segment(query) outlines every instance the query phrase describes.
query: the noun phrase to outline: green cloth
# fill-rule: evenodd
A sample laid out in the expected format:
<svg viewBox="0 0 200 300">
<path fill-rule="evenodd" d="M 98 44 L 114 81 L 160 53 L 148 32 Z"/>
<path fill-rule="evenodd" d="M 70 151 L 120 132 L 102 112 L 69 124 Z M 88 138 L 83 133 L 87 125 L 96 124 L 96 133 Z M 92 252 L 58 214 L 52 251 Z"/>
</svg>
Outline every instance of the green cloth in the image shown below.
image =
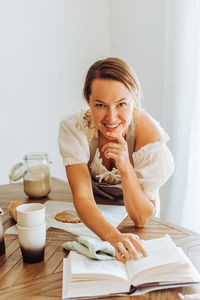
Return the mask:
<svg viewBox="0 0 200 300">
<path fill-rule="evenodd" d="M 110 260 L 115 259 L 115 248 L 108 242 L 98 239 L 87 236 L 79 236 L 77 240 L 78 241 L 72 241 L 66 242 L 63 244 L 63 248 L 67 250 L 73 250 L 78 252 L 88 257 L 93 258 L 99 260 Z"/>
</svg>

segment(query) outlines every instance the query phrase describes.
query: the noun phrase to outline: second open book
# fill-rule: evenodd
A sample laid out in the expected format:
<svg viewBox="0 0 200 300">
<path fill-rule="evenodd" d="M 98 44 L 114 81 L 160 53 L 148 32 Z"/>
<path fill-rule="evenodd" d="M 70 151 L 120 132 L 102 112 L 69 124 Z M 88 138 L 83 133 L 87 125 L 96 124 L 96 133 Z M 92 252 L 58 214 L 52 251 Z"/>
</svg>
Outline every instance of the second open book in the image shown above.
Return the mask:
<svg viewBox="0 0 200 300">
<path fill-rule="evenodd" d="M 92 259 L 86 257 L 73 251 L 70 252 L 68 258 L 64 258 L 63 269 L 63 299 L 77 297 L 83 298 L 129 294 L 136 295 L 142 294 L 149 291 L 164 288 L 200 282 L 200 275 L 181 248 L 177 247 L 168 235 L 160 238 L 143 241 L 144 245 L 148 253 L 148 257 L 142 257 L 138 260 L 132 260 L 124 264 L 117 260 L 99 261 Z"/>
</svg>

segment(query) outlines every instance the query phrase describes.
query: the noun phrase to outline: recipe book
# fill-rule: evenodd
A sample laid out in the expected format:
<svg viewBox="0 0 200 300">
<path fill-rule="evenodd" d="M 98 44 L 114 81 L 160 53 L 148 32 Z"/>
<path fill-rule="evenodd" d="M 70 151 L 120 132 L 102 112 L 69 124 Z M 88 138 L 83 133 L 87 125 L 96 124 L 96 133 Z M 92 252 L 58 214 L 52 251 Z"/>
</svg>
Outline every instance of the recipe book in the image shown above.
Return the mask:
<svg viewBox="0 0 200 300">
<path fill-rule="evenodd" d="M 63 258 L 63 288 L 62 295 L 63 299 L 74 298 L 87 298 L 104 297 L 120 295 L 139 295 L 153 290 L 181 286 L 200 282 L 200 275 L 181 248 L 177 247 L 170 237 L 167 235 L 160 238 L 142 241 L 148 254 L 147 258 L 142 256 L 139 260 L 134 260 L 128 261 L 124 264 L 116 259 L 103 261 L 95 260 L 87 257 L 74 251 L 70 251 L 68 258 Z"/>
</svg>

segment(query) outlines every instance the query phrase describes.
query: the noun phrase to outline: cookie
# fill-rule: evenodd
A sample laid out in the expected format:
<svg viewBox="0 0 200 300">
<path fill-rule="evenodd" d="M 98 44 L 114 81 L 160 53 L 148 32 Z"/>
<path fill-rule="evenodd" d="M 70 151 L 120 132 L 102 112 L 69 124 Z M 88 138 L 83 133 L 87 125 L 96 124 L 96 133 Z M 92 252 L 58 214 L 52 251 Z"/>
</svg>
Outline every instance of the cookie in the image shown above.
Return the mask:
<svg viewBox="0 0 200 300">
<path fill-rule="evenodd" d="M 56 214 L 55 219 L 58 221 L 66 223 L 80 223 L 81 221 L 76 212 L 74 211 L 67 210 L 69 211 L 65 211 L 59 212 L 60 213 Z"/>
<path fill-rule="evenodd" d="M 9 214 L 11 215 L 13 219 L 17 222 L 17 214 L 16 207 L 23 204 L 22 202 L 18 201 L 12 201 L 9 203 L 8 210 Z"/>
</svg>

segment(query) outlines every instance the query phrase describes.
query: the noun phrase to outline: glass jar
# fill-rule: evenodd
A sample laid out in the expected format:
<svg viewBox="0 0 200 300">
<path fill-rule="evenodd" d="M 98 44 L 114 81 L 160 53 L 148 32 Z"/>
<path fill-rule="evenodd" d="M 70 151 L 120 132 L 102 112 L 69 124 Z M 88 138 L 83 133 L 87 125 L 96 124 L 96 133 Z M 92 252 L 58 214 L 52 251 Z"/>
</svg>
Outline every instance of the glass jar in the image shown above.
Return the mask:
<svg viewBox="0 0 200 300">
<path fill-rule="evenodd" d="M 49 161 L 48 154 L 43 152 L 38 152 L 34 153 L 26 154 L 24 159 L 24 163 L 19 163 L 14 166 L 11 171 L 9 176 L 10 182 L 14 182 L 22 178 L 23 178 L 24 187 L 24 191 L 29 197 L 34 198 L 38 198 L 45 197 L 49 194 L 50 190 L 50 174 Z"/>
</svg>

